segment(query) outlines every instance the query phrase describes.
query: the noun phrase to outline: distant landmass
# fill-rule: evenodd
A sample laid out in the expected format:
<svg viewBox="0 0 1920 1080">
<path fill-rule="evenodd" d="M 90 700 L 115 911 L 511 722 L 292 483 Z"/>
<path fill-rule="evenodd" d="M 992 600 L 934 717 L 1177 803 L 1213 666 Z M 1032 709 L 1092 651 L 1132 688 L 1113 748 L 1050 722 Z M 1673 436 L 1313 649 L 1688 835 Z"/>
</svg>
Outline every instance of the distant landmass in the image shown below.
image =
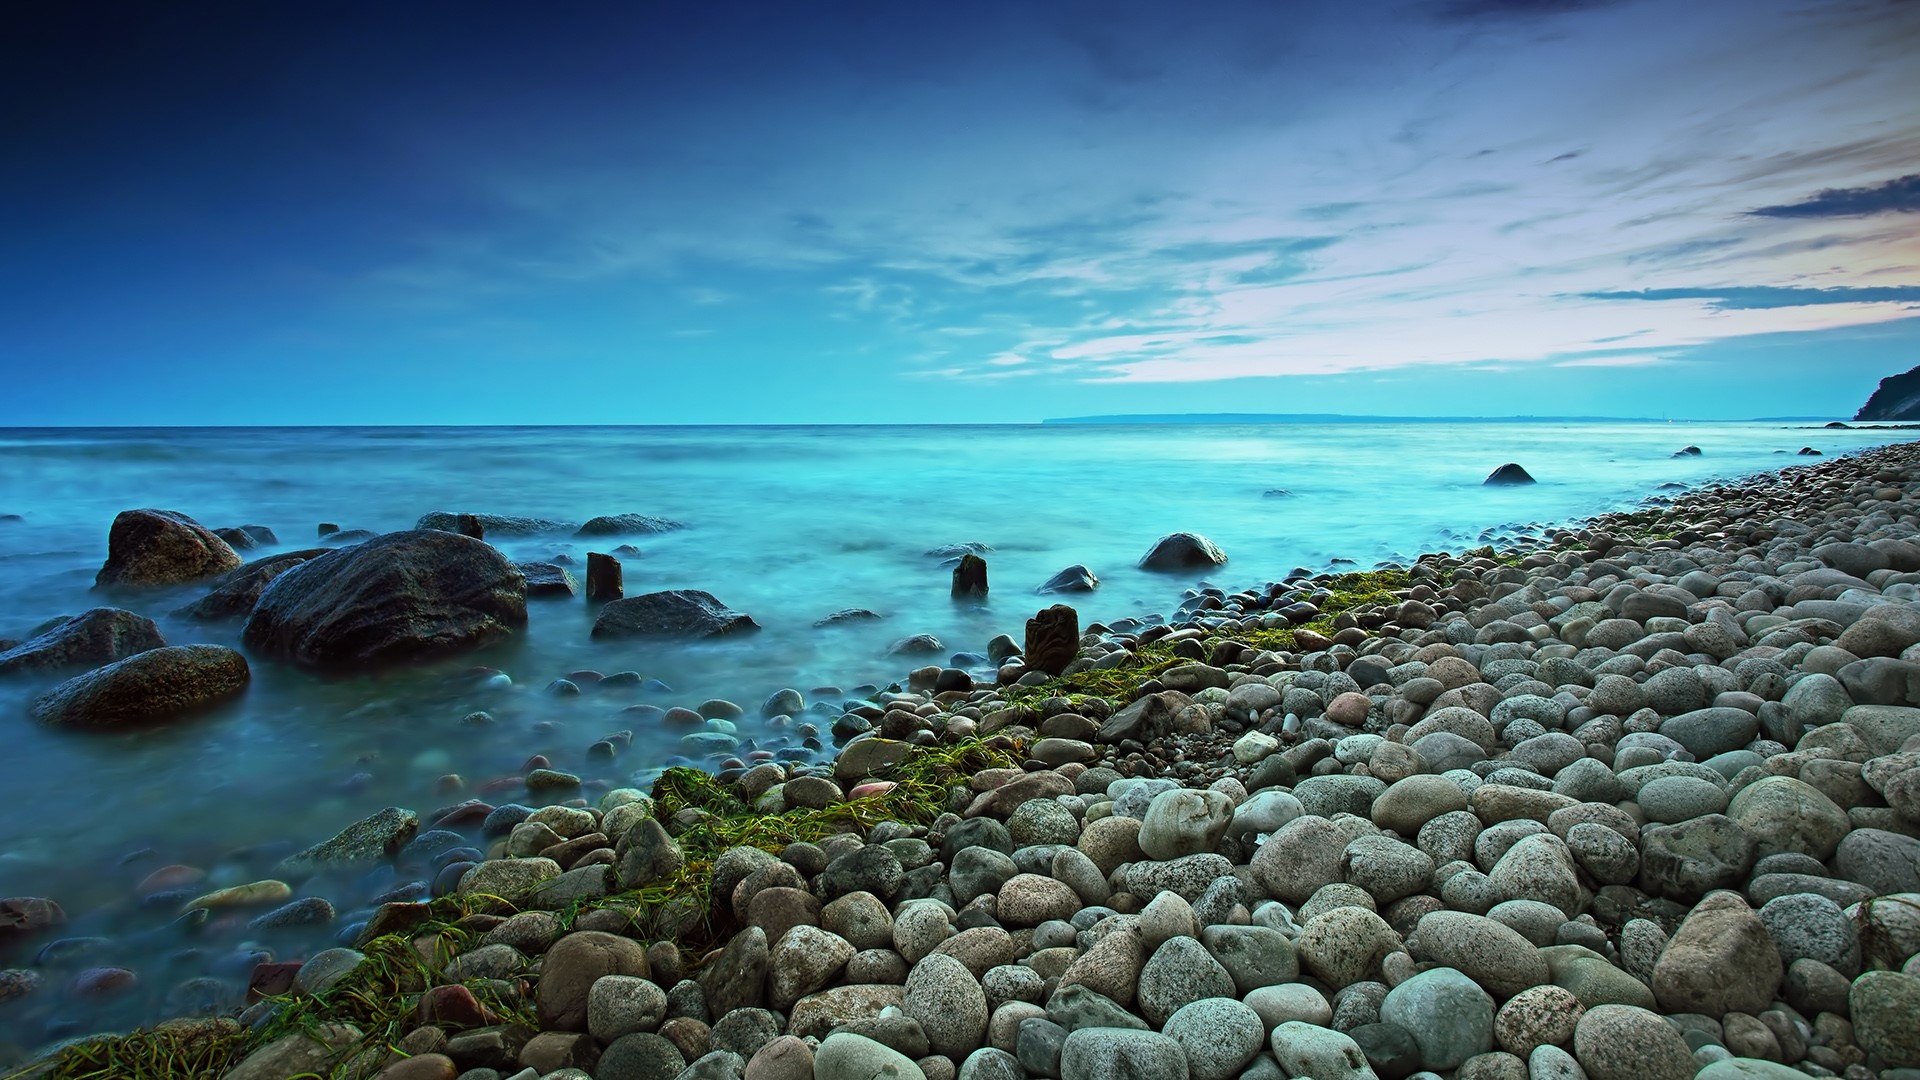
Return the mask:
<svg viewBox="0 0 1920 1080">
<path fill-rule="evenodd" d="M 1144 424 L 1325 424 L 1390 422 L 1403 423 L 1522 423 L 1565 422 L 1657 423 L 1685 421 L 1689 418 L 1672 418 L 1599 416 L 1401 416 L 1305 413 L 1185 413 L 1181 414 L 1117 414 L 1045 419 L 1040 422 L 1049 425 L 1082 424 L 1131 425 Z M 1764 417 L 1757 420 L 1781 422 L 1820 422 L 1829 417 Z"/>
<path fill-rule="evenodd" d="M 1882 379 L 1875 390 L 1853 418 L 1858 421 L 1893 421 L 1920 420 L 1920 365 L 1903 373 Z"/>
</svg>

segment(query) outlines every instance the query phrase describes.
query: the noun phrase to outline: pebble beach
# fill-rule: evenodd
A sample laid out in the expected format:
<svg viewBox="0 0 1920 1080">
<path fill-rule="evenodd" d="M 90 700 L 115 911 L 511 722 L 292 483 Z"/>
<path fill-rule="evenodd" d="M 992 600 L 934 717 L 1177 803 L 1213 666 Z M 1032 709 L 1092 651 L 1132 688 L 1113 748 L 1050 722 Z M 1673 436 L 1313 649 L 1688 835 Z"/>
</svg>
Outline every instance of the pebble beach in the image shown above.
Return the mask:
<svg viewBox="0 0 1920 1080">
<path fill-rule="evenodd" d="M 1084 622 L 1071 596 L 1042 597 L 971 665 L 897 663 L 898 683 L 633 714 L 634 722 L 702 730 L 796 716 L 813 725 L 821 753 L 740 752 L 633 787 L 590 783 L 536 755 L 504 787 L 433 790 L 277 856 L 251 881 L 214 881 L 194 865 L 143 866 L 136 890 L 177 955 L 236 930 L 264 942 L 292 927 L 328 927 L 329 948 L 233 953 L 233 971 L 172 984 L 175 1020 L 128 1035 L 74 1029 L 48 1046 L 19 1045 L 11 1076 L 381 1077 L 385 1080 L 860 1080 L 898 1078 L 1457 1080 L 1768 1080 L 1806 1076 L 1920 1079 L 1920 451 L 1904 442 L 1661 494 L 1634 510 L 1542 530 L 1536 539 L 1171 596 L 1173 617 Z M 36 723 L 82 729 L 213 706 L 243 691 L 262 660 L 327 671 L 486 648 L 522 626 L 535 575 L 495 551 L 499 519 L 366 536 L 263 569 L 194 520 L 142 510 L 119 518 L 103 578 L 205 580 L 246 614 L 242 646 L 158 644 L 149 622 L 101 608 L 0 650 L 0 667 L 86 668 L 33 699 Z M 0 899 L 0 1018 L 76 1016 L 72 1001 L 109 1000 L 136 973 L 86 959 L 98 947 L 51 895 Z M 747 634 L 751 620 L 703 591 L 627 589 L 594 619 L 594 638 Z M 1231 580 L 1240 573 L 1204 535 L 1173 533 L 1143 559 Z M 349 922 L 328 898 L 363 894 L 371 881 L 394 888 Z M 955 550 L 954 589 L 970 589 L 980 554 Z M 583 668 L 564 681 L 587 694 L 611 676 Z"/>
</svg>

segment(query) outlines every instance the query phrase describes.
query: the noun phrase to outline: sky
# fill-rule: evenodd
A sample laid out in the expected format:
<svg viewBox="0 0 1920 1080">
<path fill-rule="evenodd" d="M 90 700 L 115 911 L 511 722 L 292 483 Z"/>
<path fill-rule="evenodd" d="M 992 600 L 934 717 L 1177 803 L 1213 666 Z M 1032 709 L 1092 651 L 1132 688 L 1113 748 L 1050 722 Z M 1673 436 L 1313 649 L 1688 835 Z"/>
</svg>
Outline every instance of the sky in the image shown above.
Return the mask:
<svg viewBox="0 0 1920 1080">
<path fill-rule="evenodd" d="M 1850 416 L 1881 378 L 1920 364 L 1920 1 L 1425 0 L 1367 3 L 887 2 L 814 4 L 10 4 L 0 20 L 0 425 L 1015 422 L 1102 413 L 1295 412 L 1393 415 Z"/>
</svg>

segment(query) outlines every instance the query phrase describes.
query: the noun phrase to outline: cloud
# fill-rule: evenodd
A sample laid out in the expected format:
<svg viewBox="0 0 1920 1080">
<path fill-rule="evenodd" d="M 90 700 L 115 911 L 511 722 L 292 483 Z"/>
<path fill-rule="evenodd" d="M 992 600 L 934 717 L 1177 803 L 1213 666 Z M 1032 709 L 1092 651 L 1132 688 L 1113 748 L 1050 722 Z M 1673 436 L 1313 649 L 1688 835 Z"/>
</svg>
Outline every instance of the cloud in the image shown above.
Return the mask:
<svg viewBox="0 0 1920 1080">
<path fill-rule="evenodd" d="M 1763 207 L 1747 212 L 1752 216 L 1780 218 L 1822 218 L 1857 217 L 1885 213 L 1907 213 L 1920 212 L 1920 172 L 1864 187 L 1826 189 L 1798 202 Z"/>
<path fill-rule="evenodd" d="M 1726 311 L 1760 310 L 1834 304 L 1872 304 L 1885 303 L 1920 304 L 1920 285 L 1913 286 L 1859 287 L 1838 286 L 1822 288 L 1752 286 L 1715 289 L 1677 288 L 1647 289 L 1635 291 L 1593 292 L 1580 294 L 1584 299 L 1643 301 L 1704 300 L 1715 310 Z"/>
</svg>

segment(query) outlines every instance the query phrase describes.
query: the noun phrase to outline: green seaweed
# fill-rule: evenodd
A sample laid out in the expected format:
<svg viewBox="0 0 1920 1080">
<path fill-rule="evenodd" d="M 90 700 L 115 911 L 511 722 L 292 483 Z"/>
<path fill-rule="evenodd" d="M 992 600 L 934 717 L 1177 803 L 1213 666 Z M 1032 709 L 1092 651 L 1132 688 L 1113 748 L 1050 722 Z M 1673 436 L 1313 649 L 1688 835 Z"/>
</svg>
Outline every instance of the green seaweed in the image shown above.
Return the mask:
<svg viewBox="0 0 1920 1080">
<path fill-rule="evenodd" d="M 174 1024 L 76 1043 L 50 1057 L 0 1075 L 0 1080 L 173 1080 L 214 1080 L 259 1048 L 285 1036 L 332 1023 L 350 1023 L 364 1033 L 358 1051 L 343 1055 L 342 1067 L 367 1049 L 393 1049 L 405 1034 L 425 989 L 448 982 L 440 968 L 417 953 L 414 940 L 435 938 L 434 960 L 442 962 L 473 944 L 474 935 L 456 924 L 470 914 L 511 914 L 515 909 L 497 896 L 445 896 L 430 903 L 431 919 L 406 933 L 385 935 L 360 946 L 367 959 L 321 995 L 277 997 L 280 1010 L 259 1030 L 223 1029 L 220 1034 L 185 1034 Z M 1016 745 L 967 738 L 953 743 L 911 748 L 906 759 L 886 776 L 895 787 L 822 810 L 792 810 L 778 814 L 757 812 L 709 774 L 686 768 L 669 769 L 654 788 L 654 814 L 665 825 L 686 809 L 700 811 L 699 818 L 676 837 L 685 857 L 682 867 L 666 881 L 592 901 L 576 901 L 555 914 L 566 929 L 589 910 L 621 910 L 637 929 L 651 929 L 666 905 L 693 907 L 699 917 L 678 935 L 677 945 L 696 954 L 717 943 L 726 922 L 715 919 L 709 891 L 713 860 L 729 848 L 752 845 L 777 854 L 787 843 L 819 840 L 849 828 L 868 829 L 886 820 L 925 825 L 945 810 L 948 788 L 987 768 L 1016 768 L 1024 756 Z M 479 1001 L 506 1021 L 538 1026 L 525 996 L 504 1000 L 482 979 L 467 983 Z"/>
</svg>

